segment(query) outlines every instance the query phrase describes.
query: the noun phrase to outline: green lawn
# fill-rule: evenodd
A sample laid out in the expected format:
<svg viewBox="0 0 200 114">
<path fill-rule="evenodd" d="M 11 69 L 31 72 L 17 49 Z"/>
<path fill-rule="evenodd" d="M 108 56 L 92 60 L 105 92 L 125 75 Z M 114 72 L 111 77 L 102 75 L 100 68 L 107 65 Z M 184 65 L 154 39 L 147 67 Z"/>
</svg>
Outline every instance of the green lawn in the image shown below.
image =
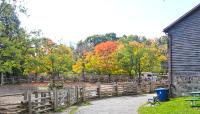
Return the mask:
<svg viewBox="0 0 200 114">
<path fill-rule="evenodd" d="M 138 111 L 139 111 L 139 114 L 200 114 L 200 107 L 198 108 L 194 108 L 190 107 L 190 102 L 184 101 L 187 99 L 191 99 L 188 97 L 183 97 L 179 98 L 170 99 L 170 101 L 166 102 L 161 102 L 161 104 L 159 105 L 154 106 L 144 105 L 140 107 Z"/>
</svg>

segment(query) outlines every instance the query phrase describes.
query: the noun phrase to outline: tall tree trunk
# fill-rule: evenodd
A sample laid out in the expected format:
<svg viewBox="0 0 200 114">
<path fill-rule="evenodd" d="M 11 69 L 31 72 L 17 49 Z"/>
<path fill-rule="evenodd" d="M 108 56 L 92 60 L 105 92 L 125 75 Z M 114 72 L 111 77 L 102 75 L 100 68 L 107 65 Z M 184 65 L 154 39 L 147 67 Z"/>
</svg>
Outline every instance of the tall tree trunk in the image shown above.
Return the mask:
<svg viewBox="0 0 200 114">
<path fill-rule="evenodd" d="M 138 83 L 140 86 L 141 82 L 141 64 L 139 62 L 138 69 L 138 77 L 139 75 L 138 79 Z"/>
<path fill-rule="evenodd" d="M 140 86 L 141 82 L 141 73 L 140 70 L 138 74 L 139 78 L 138 79 L 139 81 L 138 82 Z"/>
<path fill-rule="evenodd" d="M 129 71 L 129 75 L 130 79 L 134 79 L 133 78 L 131 71 Z"/>
<path fill-rule="evenodd" d="M 3 77 L 3 73 L 1 71 L 1 86 L 3 86 L 4 81 Z"/>
<path fill-rule="evenodd" d="M 32 75 L 31 77 L 29 73 L 28 78 L 28 83 L 32 83 Z"/>
<path fill-rule="evenodd" d="M 37 82 L 38 73 L 36 71 L 35 76 L 35 82 Z"/>
<path fill-rule="evenodd" d="M 52 62 L 51 66 L 52 68 L 51 77 L 52 75 L 52 79 L 53 89 L 55 86 L 55 72 L 54 63 L 54 59 L 51 59 L 51 64 Z"/>
<path fill-rule="evenodd" d="M 109 76 L 108 74 L 109 78 L 109 80 L 108 80 L 110 84 L 111 80 L 111 74 L 109 72 Z"/>
<path fill-rule="evenodd" d="M 85 65 L 83 61 L 82 63 L 82 81 L 86 82 L 85 81 Z"/>
<path fill-rule="evenodd" d="M 56 88 L 55 87 L 56 81 L 55 80 L 55 76 L 54 72 L 51 73 L 52 83 L 52 89 Z"/>
</svg>

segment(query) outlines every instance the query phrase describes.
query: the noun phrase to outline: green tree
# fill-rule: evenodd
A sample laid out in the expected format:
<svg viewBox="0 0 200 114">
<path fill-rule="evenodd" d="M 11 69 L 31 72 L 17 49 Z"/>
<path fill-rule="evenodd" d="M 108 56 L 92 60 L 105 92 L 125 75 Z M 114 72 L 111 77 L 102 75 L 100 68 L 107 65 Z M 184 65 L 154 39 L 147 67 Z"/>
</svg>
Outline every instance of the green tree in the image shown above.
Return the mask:
<svg viewBox="0 0 200 114">
<path fill-rule="evenodd" d="M 135 64 L 134 63 L 134 55 L 133 48 L 135 48 L 127 43 L 123 43 L 121 47 L 118 51 L 117 54 L 117 59 L 119 68 L 123 70 L 125 72 L 123 73 L 127 73 L 132 79 L 134 75 L 133 68 Z"/>
<path fill-rule="evenodd" d="M 27 39 L 27 35 L 25 31 L 21 28 L 20 27 L 20 22 L 17 15 L 17 10 L 20 10 L 21 8 L 12 4 L 5 0 L 2 0 L 0 6 L 0 40 L 1 38 L 0 47 L 0 54 L 1 52 L 0 60 L 1 60 L 0 64 L 1 68 L 0 68 L 1 73 L 5 73 L 8 75 L 12 74 L 13 75 L 18 76 L 18 77 L 23 74 L 24 69 L 23 68 L 25 56 L 29 47 L 29 40 Z"/>
<path fill-rule="evenodd" d="M 65 74 L 70 71 L 72 70 L 73 59 L 72 56 L 72 52 L 70 48 L 62 44 L 58 45 L 57 45 L 54 43 L 49 43 L 47 48 L 46 49 L 47 54 L 45 58 L 46 63 L 45 64 L 47 67 L 47 71 L 50 75 L 51 74 L 53 80 L 53 82 L 56 76 L 58 76 L 59 78 L 60 74 Z"/>
<path fill-rule="evenodd" d="M 34 31 L 29 34 L 30 40 L 29 45 L 30 43 L 30 49 L 29 49 L 25 59 L 24 72 L 25 70 L 24 74 L 27 75 L 29 75 L 31 72 L 31 74 L 35 74 L 35 81 L 37 81 L 38 74 L 40 73 L 44 73 L 46 71 L 46 67 L 44 59 L 46 55 L 45 52 L 46 51 L 42 48 L 46 47 L 46 43 L 47 39 L 43 38 L 41 38 L 41 34 L 40 31 Z"/>
</svg>

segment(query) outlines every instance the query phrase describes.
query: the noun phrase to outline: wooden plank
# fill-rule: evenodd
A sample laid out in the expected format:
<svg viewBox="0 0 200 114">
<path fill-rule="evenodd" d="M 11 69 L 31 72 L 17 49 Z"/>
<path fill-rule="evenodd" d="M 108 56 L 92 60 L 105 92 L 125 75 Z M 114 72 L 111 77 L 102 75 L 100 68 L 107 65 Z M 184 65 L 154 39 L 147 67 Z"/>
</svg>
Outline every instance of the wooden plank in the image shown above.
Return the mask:
<svg viewBox="0 0 200 114">
<path fill-rule="evenodd" d="M 0 108 L 2 106 L 13 106 L 17 105 L 21 106 L 23 104 L 19 103 L 14 103 L 12 104 L 0 104 Z"/>
<path fill-rule="evenodd" d="M 27 109 L 19 109 L 17 110 L 13 112 L 14 111 L 1 110 L 0 109 L 0 114 L 16 114 L 20 113 L 20 114 L 24 111 L 27 111 Z"/>
<path fill-rule="evenodd" d="M 23 93 L 14 93 L 12 94 L 8 94 L 0 95 L 0 97 L 5 97 L 12 96 L 16 96 L 23 95 Z"/>
<path fill-rule="evenodd" d="M 16 111 L 20 109 L 20 107 L 0 107 L 0 111 L 1 110 L 14 111 Z"/>
</svg>

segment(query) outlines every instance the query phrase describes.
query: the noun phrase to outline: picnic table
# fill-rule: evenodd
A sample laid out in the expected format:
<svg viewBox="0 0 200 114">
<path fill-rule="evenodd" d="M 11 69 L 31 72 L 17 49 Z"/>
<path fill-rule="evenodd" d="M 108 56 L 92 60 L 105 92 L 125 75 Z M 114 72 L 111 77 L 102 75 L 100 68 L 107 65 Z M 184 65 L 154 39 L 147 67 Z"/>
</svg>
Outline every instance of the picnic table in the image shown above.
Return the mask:
<svg viewBox="0 0 200 114">
<path fill-rule="evenodd" d="M 189 92 L 192 96 L 193 98 L 185 101 L 190 101 L 192 106 L 196 107 L 197 105 L 197 103 L 195 102 L 200 101 L 200 91 L 192 91 L 194 92 Z"/>
</svg>

